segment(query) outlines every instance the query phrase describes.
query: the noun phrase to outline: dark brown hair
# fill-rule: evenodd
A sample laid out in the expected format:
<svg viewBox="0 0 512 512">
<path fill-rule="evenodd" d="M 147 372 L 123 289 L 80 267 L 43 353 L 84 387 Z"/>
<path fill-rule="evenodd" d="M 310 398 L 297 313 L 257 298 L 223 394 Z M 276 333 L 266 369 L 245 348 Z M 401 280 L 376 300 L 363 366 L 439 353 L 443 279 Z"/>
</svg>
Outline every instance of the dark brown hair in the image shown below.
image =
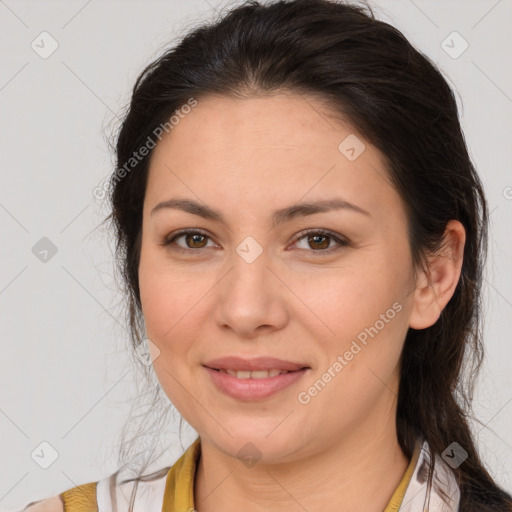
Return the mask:
<svg viewBox="0 0 512 512">
<path fill-rule="evenodd" d="M 324 0 L 300 0 L 265 3 L 250 1 L 236 7 L 216 21 L 196 28 L 142 71 L 135 84 L 130 105 L 116 139 L 117 170 L 110 181 L 111 219 L 115 231 L 117 256 L 128 299 L 128 316 L 134 349 L 141 340 L 141 310 L 138 276 L 143 204 L 151 152 L 127 170 L 126 163 L 155 133 L 156 128 L 169 122 L 170 116 L 193 98 L 199 101 L 211 93 L 242 98 L 285 91 L 321 98 L 335 114 L 349 123 L 385 155 L 390 179 L 401 196 L 408 215 L 410 247 L 416 266 L 425 265 L 425 255 L 440 248 L 446 223 L 453 218 L 461 222 L 466 230 L 463 267 L 456 290 L 435 325 L 424 330 L 408 330 L 401 358 L 401 374 L 396 421 L 399 442 L 406 456 L 411 456 L 416 436 L 423 435 L 434 453 L 441 454 L 454 440 L 468 452 L 468 458 L 453 471 L 461 490 L 460 510 L 465 512 L 512 511 L 512 498 L 494 482 L 480 459 L 469 425 L 475 379 L 483 358 L 480 315 L 480 293 L 487 238 L 487 208 L 482 185 L 471 162 L 460 125 L 454 93 L 436 67 L 394 27 L 376 19 L 370 7 Z"/>
</svg>

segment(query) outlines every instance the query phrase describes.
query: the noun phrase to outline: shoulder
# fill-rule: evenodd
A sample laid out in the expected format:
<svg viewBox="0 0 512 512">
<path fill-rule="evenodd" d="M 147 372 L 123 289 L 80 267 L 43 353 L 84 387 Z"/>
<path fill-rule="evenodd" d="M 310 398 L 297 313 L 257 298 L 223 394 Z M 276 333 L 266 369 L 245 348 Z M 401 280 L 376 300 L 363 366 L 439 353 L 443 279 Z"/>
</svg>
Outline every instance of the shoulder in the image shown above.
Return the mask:
<svg viewBox="0 0 512 512">
<path fill-rule="evenodd" d="M 153 473 L 135 478 L 131 478 L 130 473 L 121 470 L 108 477 L 98 481 L 96 492 L 98 511 L 104 511 L 116 510 L 118 512 L 128 512 L 129 510 L 145 512 L 161 512 L 164 494 L 168 475 L 170 467 L 165 467 Z"/>
<path fill-rule="evenodd" d="M 112 511 L 125 512 L 132 510 L 136 512 L 161 512 L 164 493 L 168 474 L 170 466 L 154 473 L 137 478 L 122 478 L 129 476 L 125 471 L 119 471 L 107 477 L 97 481 L 72 487 L 56 496 L 32 502 L 25 506 L 21 512 L 108 512 Z"/>
<path fill-rule="evenodd" d="M 23 512 L 98 512 L 96 489 L 98 482 L 93 482 L 76 486 L 65 491 L 56 496 L 29 503 L 23 510 Z"/>
<path fill-rule="evenodd" d="M 114 473 L 98 481 L 80 485 L 69 489 L 54 497 L 30 503 L 22 512 L 108 512 L 112 511 L 123 512 L 161 512 L 165 496 L 174 499 L 174 495 L 178 490 L 186 494 L 187 500 L 193 486 L 193 476 L 196 462 L 200 451 L 199 437 L 174 464 L 163 468 L 150 474 L 138 475 L 127 464 Z"/>
<path fill-rule="evenodd" d="M 59 495 L 54 497 L 45 499 L 33 502 L 27 506 L 24 510 L 24 512 L 64 512 L 64 506 L 62 500 Z"/>
<path fill-rule="evenodd" d="M 98 482 L 91 482 L 85 484 L 79 485 L 62 492 L 59 496 L 63 504 L 63 512 L 98 512 L 97 499 L 97 493 L 96 493 Z"/>
<path fill-rule="evenodd" d="M 193 486 L 196 464 L 200 454 L 200 441 L 199 436 L 189 447 L 171 466 L 167 466 L 151 473 L 140 476 L 130 475 L 131 471 L 122 468 L 116 473 L 98 482 L 97 489 L 97 499 L 99 511 L 136 512 L 160 512 L 164 510 L 192 510 L 192 506 L 183 506 L 192 502 Z"/>
</svg>

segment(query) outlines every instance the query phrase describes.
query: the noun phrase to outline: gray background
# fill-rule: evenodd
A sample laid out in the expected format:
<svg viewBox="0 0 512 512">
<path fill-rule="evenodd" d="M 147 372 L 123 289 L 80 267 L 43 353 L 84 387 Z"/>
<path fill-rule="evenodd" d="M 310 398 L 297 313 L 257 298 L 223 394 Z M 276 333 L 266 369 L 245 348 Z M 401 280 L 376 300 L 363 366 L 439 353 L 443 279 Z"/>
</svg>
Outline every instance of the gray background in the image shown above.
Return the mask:
<svg viewBox="0 0 512 512">
<path fill-rule="evenodd" d="M 111 241 L 98 226 L 108 211 L 92 194 L 114 168 L 105 138 L 115 126 L 137 75 L 170 41 L 229 3 L 210 0 L 48 1 L 0 0 L 0 121 L 1 125 L 0 218 L 1 237 L 0 292 L 0 378 L 0 510 L 11 510 L 79 484 L 98 480 L 115 471 L 117 442 L 137 381 L 125 349 L 127 337 L 119 304 L 122 298 L 113 280 Z M 389 0 L 372 2 L 379 17 L 398 27 L 441 68 L 458 93 L 462 121 L 472 157 L 484 181 L 492 213 L 489 262 L 485 282 L 486 358 L 475 401 L 475 411 L 481 423 L 473 424 L 477 439 L 492 474 L 507 490 L 512 491 L 512 345 L 509 328 L 512 309 L 511 235 L 512 205 L 511 145 L 512 77 L 510 62 L 512 5 L 511 0 Z M 174 440 L 160 467 L 171 464 L 180 454 L 177 420 L 171 425 L 167 440 Z M 30 457 L 35 450 L 47 464 L 52 451 L 39 443 L 48 441 L 59 457 L 45 470 Z M 39 52 L 51 50 L 51 41 L 42 32 L 46 30 L 59 45 L 56 51 L 44 60 L 31 46 L 34 40 Z M 56 254 L 37 253 L 45 248 L 44 236 L 58 248 Z M 465 52 L 453 59 L 465 43 L 451 32 L 456 31 L 470 44 Z M 184 432 L 184 446 L 195 433 L 189 428 Z"/>
</svg>

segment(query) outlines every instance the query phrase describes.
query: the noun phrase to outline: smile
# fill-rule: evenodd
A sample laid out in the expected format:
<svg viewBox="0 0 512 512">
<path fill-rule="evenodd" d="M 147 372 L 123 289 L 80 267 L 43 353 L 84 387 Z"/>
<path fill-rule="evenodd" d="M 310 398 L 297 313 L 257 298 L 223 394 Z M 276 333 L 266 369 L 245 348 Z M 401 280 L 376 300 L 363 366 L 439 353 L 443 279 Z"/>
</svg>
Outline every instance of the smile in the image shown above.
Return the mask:
<svg viewBox="0 0 512 512">
<path fill-rule="evenodd" d="M 238 379 L 262 379 L 270 377 L 275 377 L 281 374 L 289 373 L 285 370 L 273 369 L 269 370 L 245 371 L 241 370 L 223 369 L 219 369 L 219 371 L 229 374 L 229 375 Z"/>
<path fill-rule="evenodd" d="M 287 370 L 272 369 L 268 370 L 244 370 L 214 369 L 203 365 L 203 367 L 209 375 L 215 388 L 223 394 L 240 401 L 260 401 L 278 395 L 279 392 L 291 387 L 301 379 L 311 368 L 303 368 L 291 371 Z"/>
</svg>

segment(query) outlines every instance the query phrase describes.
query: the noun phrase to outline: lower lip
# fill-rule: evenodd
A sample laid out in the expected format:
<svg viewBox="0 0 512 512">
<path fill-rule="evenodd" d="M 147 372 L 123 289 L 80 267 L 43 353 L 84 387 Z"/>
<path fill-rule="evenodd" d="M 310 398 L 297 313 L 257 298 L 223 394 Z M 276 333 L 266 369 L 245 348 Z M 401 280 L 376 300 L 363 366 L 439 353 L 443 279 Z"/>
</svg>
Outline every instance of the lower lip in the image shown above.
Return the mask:
<svg viewBox="0 0 512 512">
<path fill-rule="evenodd" d="M 300 370 L 277 375 L 277 376 L 258 379 L 241 379 L 232 376 L 224 372 L 205 367 L 219 390 L 228 395 L 236 399 L 243 400 L 259 400 L 264 399 L 293 384 L 305 374 L 308 369 L 306 368 Z"/>
</svg>

